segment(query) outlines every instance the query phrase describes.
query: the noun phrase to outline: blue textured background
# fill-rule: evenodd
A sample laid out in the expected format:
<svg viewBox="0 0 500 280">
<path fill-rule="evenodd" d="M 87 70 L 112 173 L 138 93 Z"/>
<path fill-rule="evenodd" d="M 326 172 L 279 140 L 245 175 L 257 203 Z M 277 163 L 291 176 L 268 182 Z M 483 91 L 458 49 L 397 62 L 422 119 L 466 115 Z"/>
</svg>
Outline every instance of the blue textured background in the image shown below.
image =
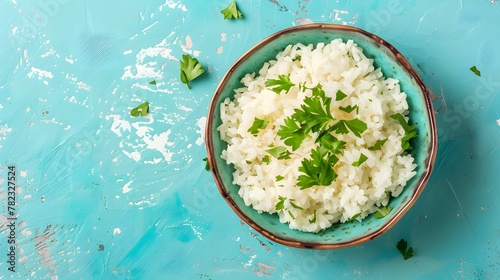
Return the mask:
<svg viewBox="0 0 500 280">
<path fill-rule="evenodd" d="M 417 1 L 413 0 L 370 1 L 268 0 L 238 1 L 245 20 L 225 21 L 220 11 L 231 1 L 191 1 L 187 0 L 137 1 L 44 0 L 40 1 L 2 0 L 0 5 L 0 196 L 2 203 L 0 218 L 0 279 L 253 279 L 257 277 L 283 279 L 377 279 L 425 278 L 446 279 L 500 279 L 500 172 L 500 3 L 496 0 Z M 347 24 L 371 31 L 390 42 L 408 58 L 434 93 L 439 135 L 439 151 L 433 176 L 417 203 L 395 227 L 375 240 L 355 247 L 331 251 L 313 251 L 290 248 L 271 243 L 239 220 L 218 193 L 210 173 L 205 171 L 204 124 L 210 98 L 222 75 L 241 54 L 267 36 L 282 29 L 307 22 Z M 7 166 L 14 164 L 18 171 L 17 273 L 7 271 Z M 192 53 L 203 63 L 207 73 L 192 83 L 192 91 L 179 81 L 179 60 L 183 53 Z M 405 262 L 394 246 L 403 237 L 415 250 L 415 256 Z M 150 101 L 149 118 L 131 118 L 128 111 L 144 101 Z M 475 65 L 482 72 L 480 78 L 468 69 Z M 157 80 L 157 86 L 148 83 Z"/>
</svg>

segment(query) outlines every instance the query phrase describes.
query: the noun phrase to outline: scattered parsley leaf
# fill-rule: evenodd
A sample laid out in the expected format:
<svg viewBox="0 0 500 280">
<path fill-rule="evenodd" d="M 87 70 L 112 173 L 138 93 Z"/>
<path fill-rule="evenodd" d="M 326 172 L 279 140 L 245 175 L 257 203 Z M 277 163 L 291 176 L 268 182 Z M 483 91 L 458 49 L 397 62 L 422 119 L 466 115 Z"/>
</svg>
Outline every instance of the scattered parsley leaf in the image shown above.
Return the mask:
<svg viewBox="0 0 500 280">
<path fill-rule="evenodd" d="M 409 247 L 408 249 L 408 242 L 403 239 L 401 239 L 397 244 L 397 246 L 396 246 L 399 251 L 403 256 L 404 260 L 406 260 L 414 256 L 414 251 L 412 247 Z"/>
<path fill-rule="evenodd" d="M 338 154 L 342 151 L 341 150 L 345 149 L 346 142 L 342 141 L 340 141 L 335 137 L 327 131 L 322 131 L 324 132 L 320 134 L 316 140 L 319 144 L 327 149 L 334 154 Z"/>
<path fill-rule="evenodd" d="M 266 88 L 267 87 L 272 87 L 271 90 L 272 90 L 276 93 L 279 94 L 284 90 L 287 94 L 291 87 L 295 86 L 295 84 L 290 81 L 290 75 L 278 75 L 278 80 L 274 79 L 267 80 L 265 83 Z"/>
<path fill-rule="evenodd" d="M 142 116 L 146 116 L 149 112 L 149 103 L 147 102 L 145 102 L 135 108 L 132 109 L 130 113 L 131 116 L 135 117 Z"/>
<path fill-rule="evenodd" d="M 292 207 L 296 209 L 303 210 L 303 208 L 299 206 L 292 201 L 292 199 L 290 199 L 290 203 Z"/>
<path fill-rule="evenodd" d="M 290 159 L 290 154 L 291 154 L 287 149 L 287 148 L 282 146 L 278 146 L 267 150 L 266 151 L 274 157 L 278 159 Z"/>
<path fill-rule="evenodd" d="M 236 2 L 237 1 L 233 1 L 232 3 L 228 5 L 229 6 L 222 10 L 221 9 L 221 13 L 224 15 L 224 19 L 234 19 L 243 18 L 243 17 L 242 13 L 238 10 Z"/>
<path fill-rule="evenodd" d="M 481 73 L 477 68 L 476 66 L 472 66 L 470 69 L 474 74 L 480 77 L 481 77 Z"/>
<path fill-rule="evenodd" d="M 351 222 L 356 220 L 361 214 L 362 213 L 358 213 L 356 214 L 347 220 L 346 222 Z"/>
<path fill-rule="evenodd" d="M 338 90 L 336 94 L 336 101 L 338 101 L 342 100 L 346 97 L 348 96 L 340 90 Z"/>
<path fill-rule="evenodd" d="M 197 59 L 190 56 L 191 55 L 184 54 L 186 55 L 182 55 L 182 59 L 180 62 L 180 75 L 181 81 L 187 85 L 188 89 L 191 89 L 189 82 L 193 80 L 199 76 L 204 73 L 204 69 L 202 69 L 202 65 Z"/>
<path fill-rule="evenodd" d="M 317 219 L 316 215 L 317 216 L 316 214 L 317 210 L 314 210 L 313 218 L 309 220 L 309 224 L 310 222 L 312 224 L 316 222 L 316 217 Z"/>
<path fill-rule="evenodd" d="M 248 130 L 253 136 L 257 135 L 260 130 L 266 128 L 269 122 L 267 118 L 262 119 L 256 118 L 254 118 L 254 121 L 252 125 Z"/>
<path fill-rule="evenodd" d="M 305 189 L 317 185 L 323 186 L 327 186 L 331 184 L 338 176 L 335 172 L 333 168 L 336 163 L 337 163 L 338 159 L 335 155 L 331 154 L 326 148 L 319 146 L 316 149 L 312 150 L 311 159 L 303 159 L 301 168 L 300 166 L 298 171 L 304 173 L 304 175 L 299 175 L 298 179 L 297 184 L 301 189 Z"/>
<path fill-rule="evenodd" d="M 148 83 L 151 85 L 156 85 L 156 81 L 154 80 L 153 80 Z"/>
<path fill-rule="evenodd" d="M 294 61 L 299 61 L 300 63 L 301 59 L 301 56 L 300 55 L 296 55 L 294 59 L 291 60 Z"/>
<path fill-rule="evenodd" d="M 291 218 L 295 220 L 295 217 L 291 211 L 288 211 L 288 215 L 289 214 Z"/>
<path fill-rule="evenodd" d="M 348 128 L 356 137 L 361 137 L 361 135 L 367 128 L 367 124 L 364 122 L 358 119 L 354 119 L 350 120 L 340 120 L 330 128 L 338 134 L 344 134 L 348 133 Z"/>
<path fill-rule="evenodd" d="M 275 177 L 275 178 L 277 182 L 282 180 L 285 178 L 283 176 L 279 175 Z"/>
<path fill-rule="evenodd" d="M 279 201 L 275 206 L 275 210 L 283 210 L 284 208 L 284 203 L 286 199 L 285 197 L 279 196 Z"/>
<path fill-rule="evenodd" d="M 204 160 L 202 161 L 205 161 L 205 170 L 209 171 L 210 170 L 210 166 L 208 160 L 208 158 L 206 157 L 202 159 Z"/>
<path fill-rule="evenodd" d="M 263 157 L 262 160 L 263 163 L 270 163 L 270 159 L 268 155 L 267 155 Z"/>
<path fill-rule="evenodd" d="M 285 145 L 291 146 L 293 151 L 297 150 L 300 146 L 303 140 L 309 136 L 304 132 L 297 124 L 293 118 L 290 117 L 284 120 L 284 125 L 280 126 L 280 128 L 277 133 L 281 140 L 284 140 Z"/>
<path fill-rule="evenodd" d="M 354 162 L 353 163 L 352 165 L 356 167 L 358 167 L 368 159 L 367 156 L 366 156 L 362 153 L 361 153 L 359 158 L 358 161 Z"/>
<path fill-rule="evenodd" d="M 320 131 L 325 130 L 328 125 L 334 120 L 330 110 L 331 98 L 326 97 L 322 98 L 318 96 L 314 96 L 310 97 L 304 97 L 304 104 L 302 104 L 300 109 L 296 109 L 292 117 L 300 123 L 303 130 L 307 133 L 310 131 L 316 132 Z"/>
<path fill-rule="evenodd" d="M 387 140 L 388 139 L 384 139 L 382 140 L 377 140 L 375 144 L 371 147 L 367 149 L 373 151 L 377 150 L 381 150 L 381 148 L 385 143 Z"/>
<path fill-rule="evenodd" d="M 417 136 L 417 132 L 415 130 L 415 126 L 413 126 L 409 125 L 402 114 L 398 113 L 391 116 L 391 118 L 392 118 L 398 121 L 403 128 L 406 134 L 402 137 L 401 142 L 402 147 L 403 151 L 409 150 L 412 149 L 411 144 L 410 146 L 409 141 L 413 138 Z"/>
<path fill-rule="evenodd" d="M 343 111 L 347 113 L 351 113 L 352 111 L 360 109 L 358 105 L 353 106 L 349 105 L 345 107 L 340 106 L 339 109 L 339 110 Z"/>
<path fill-rule="evenodd" d="M 384 206 L 386 207 L 379 208 L 375 214 L 374 217 L 377 218 L 382 218 L 384 217 L 391 212 L 393 208 L 389 206 Z"/>
<path fill-rule="evenodd" d="M 324 90 L 323 91 L 322 86 L 323 85 L 319 84 L 317 86 L 311 89 L 312 93 L 312 96 L 318 97 L 323 99 L 323 103 L 326 103 L 327 100 L 324 98 L 326 98 Z M 330 101 L 327 102 L 330 103 L 331 103 L 331 97 L 330 99 L 329 97 Z M 327 110 L 328 109 L 331 107 L 327 106 Z"/>
</svg>

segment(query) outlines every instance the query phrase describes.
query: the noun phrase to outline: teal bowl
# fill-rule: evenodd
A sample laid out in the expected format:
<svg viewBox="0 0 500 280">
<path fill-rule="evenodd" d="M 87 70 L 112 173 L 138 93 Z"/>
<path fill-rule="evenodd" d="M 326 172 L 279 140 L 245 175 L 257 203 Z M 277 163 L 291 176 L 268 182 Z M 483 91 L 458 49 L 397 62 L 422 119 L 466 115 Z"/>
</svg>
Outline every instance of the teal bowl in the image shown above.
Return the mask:
<svg viewBox="0 0 500 280">
<path fill-rule="evenodd" d="M 260 42 L 240 57 L 226 73 L 215 92 L 209 108 L 206 129 L 206 145 L 210 167 L 220 193 L 234 211 L 241 219 L 268 239 L 291 247 L 319 249 L 332 249 L 356 245 L 374 239 L 390 229 L 413 205 L 423 190 L 430 177 L 437 151 L 437 137 L 435 119 L 430 96 L 423 82 L 408 61 L 390 44 L 377 36 L 355 27 L 326 24 L 312 24 L 289 28 L 272 35 Z M 317 233 L 311 233 L 290 229 L 287 224 L 280 223 L 277 214 L 259 213 L 250 206 L 246 206 L 243 200 L 238 194 L 239 186 L 233 183 L 234 166 L 228 164 L 221 157 L 222 151 L 228 146 L 221 139 L 217 128 L 222 123 L 219 115 L 221 103 L 227 98 L 233 99 L 235 89 L 243 86 L 240 81 L 245 74 L 258 71 L 265 62 L 272 59 L 289 44 L 308 44 L 327 43 L 336 38 L 351 39 L 363 49 L 366 56 L 374 60 L 375 67 L 380 67 L 384 76 L 398 79 L 402 90 L 407 94 L 407 99 L 410 109 L 410 124 L 415 125 L 419 136 L 413 139 L 411 153 L 417 165 L 416 174 L 407 184 L 400 196 L 391 199 L 388 205 L 394 209 L 383 218 L 374 218 L 373 214 L 360 221 L 335 224 L 331 227 Z"/>
</svg>

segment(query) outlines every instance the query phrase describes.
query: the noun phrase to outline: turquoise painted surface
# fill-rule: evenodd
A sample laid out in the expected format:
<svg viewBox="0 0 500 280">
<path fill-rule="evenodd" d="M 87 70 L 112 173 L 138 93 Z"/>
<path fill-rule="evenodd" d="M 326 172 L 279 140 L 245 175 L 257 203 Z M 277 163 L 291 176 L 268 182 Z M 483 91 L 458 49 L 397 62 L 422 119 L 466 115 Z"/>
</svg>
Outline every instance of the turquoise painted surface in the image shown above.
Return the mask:
<svg viewBox="0 0 500 280">
<path fill-rule="evenodd" d="M 230 1 L 192 1 L 182 0 L 113 2 L 54 0 L 25 2 L 4 0 L 0 4 L 0 160 L 2 211 L 0 215 L 0 274 L 2 279 L 251 279 L 258 277 L 282 279 L 387 279 L 416 278 L 451 279 L 494 279 L 500 277 L 500 195 L 498 170 L 500 159 L 500 57 L 497 46 L 500 42 L 500 3 L 495 0 L 471 1 L 464 0 L 436 1 L 393 0 L 389 1 L 281 1 L 269 0 L 239 1 L 245 20 L 224 21 L 220 12 Z M 400 222 L 386 234 L 360 246 L 332 251 L 308 251 L 272 244 L 240 221 L 218 194 L 210 173 L 205 171 L 204 123 L 210 98 L 222 75 L 239 56 L 263 38 L 281 29 L 311 21 L 353 25 L 375 33 L 390 42 L 408 58 L 434 93 L 439 135 L 439 152 L 432 178 L 416 204 Z M 18 169 L 16 274 L 7 270 L 7 167 L 14 164 Z M 195 54 L 207 69 L 208 74 L 192 83 L 193 89 L 188 91 L 178 78 L 178 60 L 184 52 Z M 415 250 L 415 256 L 405 262 L 394 247 L 400 238 L 405 238 Z M 133 119 L 128 111 L 146 100 L 150 102 L 151 117 Z M 468 69 L 475 64 L 482 73 L 480 78 Z M 157 81 L 157 87 L 148 84 L 152 79 Z"/>
</svg>

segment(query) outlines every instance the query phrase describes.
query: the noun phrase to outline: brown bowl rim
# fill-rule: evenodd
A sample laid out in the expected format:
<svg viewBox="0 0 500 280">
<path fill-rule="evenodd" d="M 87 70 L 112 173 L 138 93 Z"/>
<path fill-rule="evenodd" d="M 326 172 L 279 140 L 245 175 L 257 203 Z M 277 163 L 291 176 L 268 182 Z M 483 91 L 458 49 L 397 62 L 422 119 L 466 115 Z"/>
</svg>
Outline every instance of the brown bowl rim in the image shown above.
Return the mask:
<svg viewBox="0 0 500 280">
<path fill-rule="evenodd" d="M 437 131 L 433 107 L 429 91 L 418 74 L 402 54 L 392 45 L 378 36 L 359 28 L 345 25 L 329 24 L 307 24 L 284 29 L 273 34 L 264 39 L 251 48 L 240 57 L 229 69 L 221 80 L 211 100 L 206 124 L 205 139 L 209 165 L 216 184 L 219 191 L 225 200 L 237 215 L 246 223 L 265 237 L 275 242 L 291 247 L 317 249 L 324 250 L 341 248 L 360 244 L 372 240 L 386 232 L 400 220 L 413 205 L 422 192 L 430 177 L 434 164 L 437 152 Z M 226 192 L 213 157 L 214 146 L 211 136 L 212 126 L 216 105 L 216 101 L 227 81 L 227 79 L 239 65 L 258 49 L 281 35 L 307 29 L 326 29 L 356 32 L 370 38 L 383 45 L 391 51 L 411 77 L 413 77 L 422 91 L 428 115 L 428 119 L 430 126 L 430 136 L 431 140 L 427 152 L 428 156 L 425 163 L 426 167 L 422 175 L 416 183 L 415 189 L 411 197 L 396 215 L 390 219 L 381 227 L 377 230 L 360 238 L 346 242 L 326 244 L 310 243 L 291 240 L 278 237 L 269 232 L 254 222 L 242 212 L 231 197 Z"/>
</svg>

